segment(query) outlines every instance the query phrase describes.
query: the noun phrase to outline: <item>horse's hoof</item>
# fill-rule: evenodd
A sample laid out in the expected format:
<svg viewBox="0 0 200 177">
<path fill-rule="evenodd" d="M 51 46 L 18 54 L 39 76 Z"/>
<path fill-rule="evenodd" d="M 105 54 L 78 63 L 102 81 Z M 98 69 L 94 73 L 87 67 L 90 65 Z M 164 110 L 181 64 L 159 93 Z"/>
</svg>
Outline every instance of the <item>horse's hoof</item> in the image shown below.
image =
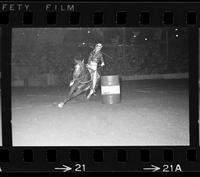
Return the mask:
<svg viewBox="0 0 200 177">
<path fill-rule="evenodd" d="M 64 105 L 64 103 L 59 103 L 58 106 L 60 108 L 62 108 Z"/>
</svg>

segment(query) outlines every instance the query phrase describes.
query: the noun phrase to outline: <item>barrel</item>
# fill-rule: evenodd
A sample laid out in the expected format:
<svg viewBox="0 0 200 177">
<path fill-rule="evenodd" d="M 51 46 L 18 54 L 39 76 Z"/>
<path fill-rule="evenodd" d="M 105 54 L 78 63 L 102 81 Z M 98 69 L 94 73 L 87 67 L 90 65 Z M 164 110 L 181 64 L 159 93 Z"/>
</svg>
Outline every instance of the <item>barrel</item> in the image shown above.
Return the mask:
<svg viewBox="0 0 200 177">
<path fill-rule="evenodd" d="M 101 76 L 101 91 L 102 103 L 105 104 L 116 104 L 121 102 L 120 85 L 119 76 L 117 75 L 111 75 L 107 76 Z"/>
</svg>

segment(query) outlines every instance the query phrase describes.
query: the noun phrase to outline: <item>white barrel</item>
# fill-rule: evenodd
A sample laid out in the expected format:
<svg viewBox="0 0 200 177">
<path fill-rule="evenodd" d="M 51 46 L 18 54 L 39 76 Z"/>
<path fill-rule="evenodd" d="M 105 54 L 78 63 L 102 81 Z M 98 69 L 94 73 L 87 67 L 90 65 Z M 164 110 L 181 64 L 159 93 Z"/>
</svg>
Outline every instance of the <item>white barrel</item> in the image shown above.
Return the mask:
<svg viewBox="0 0 200 177">
<path fill-rule="evenodd" d="M 118 75 L 117 75 L 111 75 L 107 76 L 101 76 L 101 89 L 102 103 L 105 104 L 116 104 L 121 102 L 120 84 L 119 77 Z"/>
</svg>

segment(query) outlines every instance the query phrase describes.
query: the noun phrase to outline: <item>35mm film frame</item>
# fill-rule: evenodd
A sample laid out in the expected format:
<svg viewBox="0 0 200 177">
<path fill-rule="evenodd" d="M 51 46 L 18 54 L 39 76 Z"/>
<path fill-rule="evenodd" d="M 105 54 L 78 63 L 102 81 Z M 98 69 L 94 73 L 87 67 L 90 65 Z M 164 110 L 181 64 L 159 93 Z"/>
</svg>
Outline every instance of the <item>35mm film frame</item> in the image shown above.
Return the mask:
<svg viewBox="0 0 200 177">
<path fill-rule="evenodd" d="M 199 117 L 198 90 L 198 43 L 199 11 L 200 3 L 119 3 L 97 3 L 71 2 L 67 3 L 39 2 L 0 2 L 0 22 L 2 30 L 2 76 L 1 80 L 2 108 L 2 126 L 3 146 L 0 151 L 0 163 L 1 171 L 6 172 L 41 171 L 56 172 L 55 168 L 59 168 L 63 171 L 83 172 L 86 171 L 145 171 L 148 167 L 150 171 L 169 171 L 173 172 L 184 171 L 200 171 L 199 127 L 198 123 Z M 161 147 L 157 146 L 119 147 L 12 147 L 11 113 L 11 32 L 13 27 L 189 27 L 189 32 L 190 45 L 189 54 L 189 89 L 190 123 L 190 146 L 173 146 Z"/>
</svg>

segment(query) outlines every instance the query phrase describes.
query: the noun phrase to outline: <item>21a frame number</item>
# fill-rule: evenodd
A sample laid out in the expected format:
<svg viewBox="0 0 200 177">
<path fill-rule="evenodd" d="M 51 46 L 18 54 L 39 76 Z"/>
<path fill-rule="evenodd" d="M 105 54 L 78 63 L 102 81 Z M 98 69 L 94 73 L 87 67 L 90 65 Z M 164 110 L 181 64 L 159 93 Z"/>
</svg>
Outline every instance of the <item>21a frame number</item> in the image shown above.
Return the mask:
<svg viewBox="0 0 200 177">
<path fill-rule="evenodd" d="M 182 170 L 180 164 L 170 165 L 165 164 L 164 166 L 163 164 L 163 170 L 161 171 L 166 172 L 182 172 Z"/>
<path fill-rule="evenodd" d="M 86 167 L 85 164 L 75 164 L 75 168 L 74 171 L 78 172 L 82 172 L 86 171 Z"/>
</svg>

